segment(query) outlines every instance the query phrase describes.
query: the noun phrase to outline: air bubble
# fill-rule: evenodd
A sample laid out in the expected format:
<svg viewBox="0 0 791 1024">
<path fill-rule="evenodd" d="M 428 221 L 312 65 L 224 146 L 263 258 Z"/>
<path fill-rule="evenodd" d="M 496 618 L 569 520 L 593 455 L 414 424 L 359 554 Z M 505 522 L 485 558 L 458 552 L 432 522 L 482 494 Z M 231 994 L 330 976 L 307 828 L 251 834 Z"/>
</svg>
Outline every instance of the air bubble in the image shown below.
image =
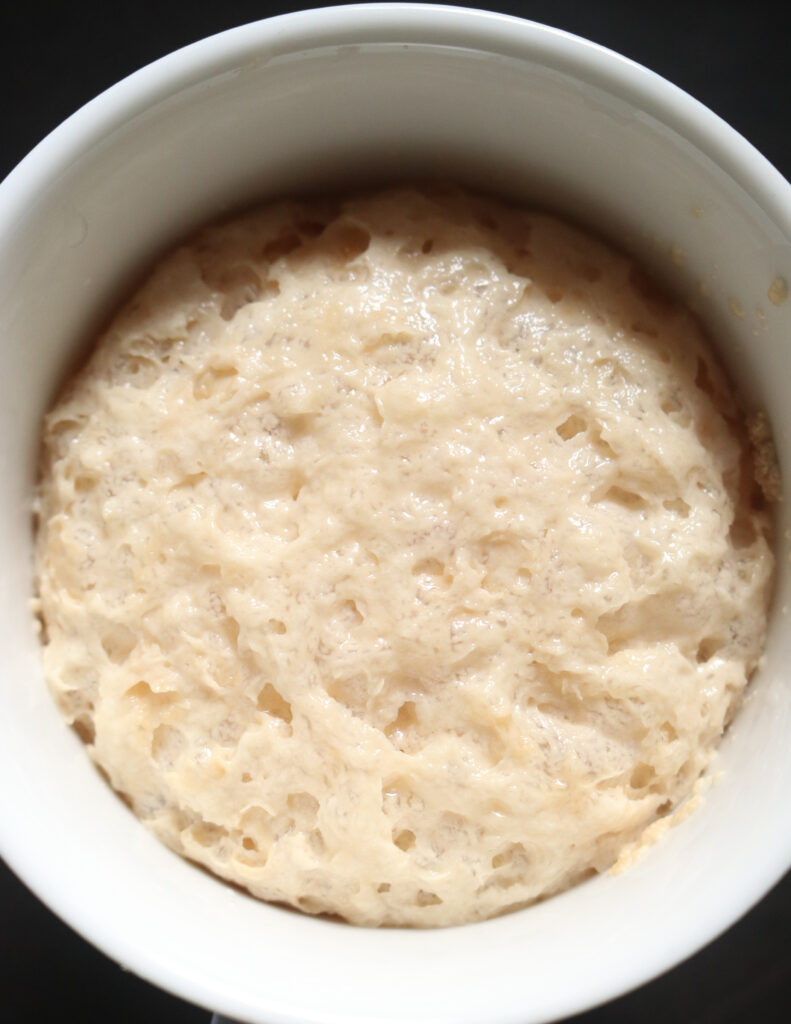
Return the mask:
<svg viewBox="0 0 791 1024">
<path fill-rule="evenodd" d="M 125 662 L 137 644 L 138 636 L 124 625 L 119 623 L 114 623 L 103 635 L 101 639 L 102 646 L 109 660 L 115 664 L 121 664 Z"/>
<path fill-rule="evenodd" d="M 415 833 L 407 829 L 394 832 L 393 837 L 393 843 L 401 850 L 405 852 L 414 847 L 416 840 Z"/>
<path fill-rule="evenodd" d="M 722 647 L 722 643 L 718 638 L 712 637 L 705 637 L 699 644 L 696 654 L 696 659 L 698 663 L 705 663 L 712 659 Z"/>
<path fill-rule="evenodd" d="M 561 424 L 555 430 L 563 440 L 568 440 L 587 430 L 587 423 L 582 417 L 576 414 L 572 414 Z"/>
<path fill-rule="evenodd" d="M 635 767 L 630 778 L 629 784 L 632 789 L 639 790 L 643 789 L 650 785 L 656 777 L 656 773 L 653 767 L 643 762 L 639 762 Z"/>
<path fill-rule="evenodd" d="M 631 511 L 636 511 L 646 508 L 646 503 L 642 496 L 634 492 L 614 484 L 605 494 L 601 500 L 611 502 Z"/>
<path fill-rule="evenodd" d="M 268 682 L 259 693 L 257 701 L 258 710 L 262 711 L 273 717 L 278 719 L 289 725 L 292 720 L 292 711 L 290 703 L 284 699 L 280 693 Z"/>
<path fill-rule="evenodd" d="M 173 768 L 177 759 L 182 752 L 186 744 L 183 734 L 175 727 L 165 724 L 161 724 L 155 728 L 152 738 L 151 749 L 151 754 L 154 760 L 160 767 Z"/>
</svg>

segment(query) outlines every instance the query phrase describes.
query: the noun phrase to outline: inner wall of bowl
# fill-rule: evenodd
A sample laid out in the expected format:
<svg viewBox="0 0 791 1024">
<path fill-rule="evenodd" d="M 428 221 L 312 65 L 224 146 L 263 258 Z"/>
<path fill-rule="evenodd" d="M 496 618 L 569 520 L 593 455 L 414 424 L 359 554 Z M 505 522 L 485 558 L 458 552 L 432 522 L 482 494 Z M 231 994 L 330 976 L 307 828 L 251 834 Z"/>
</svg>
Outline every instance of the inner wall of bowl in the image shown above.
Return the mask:
<svg viewBox="0 0 791 1024">
<path fill-rule="evenodd" d="M 63 158 L 59 172 L 12 221 L 0 205 L 0 321 L 3 335 L 0 452 L 6 500 L 0 535 L 3 659 L 0 769 L 4 782 L 1 848 L 12 865 L 55 910 L 114 956 L 166 987 L 237 1017 L 270 1021 L 539 1021 L 606 998 L 680 959 L 733 920 L 777 877 L 791 857 L 791 828 L 785 811 L 791 765 L 786 755 L 791 693 L 782 672 L 789 659 L 787 509 L 781 514 L 778 590 L 765 666 L 717 761 L 723 776 L 701 808 L 623 876 L 600 878 L 525 912 L 475 926 L 432 933 L 366 932 L 261 905 L 180 861 L 145 833 L 92 769 L 78 740 L 62 725 L 43 684 L 27 604 L 31 584 L 29 510 L 40 417 L 75 353 L 154 256 L 198 224 L 262 198 L 369 183 L 440 176 L 559 210 L 619 241 L 695 302 L 752 402 L 771 410 L 785 479 L 789 479 L 789 339 L 791 301 L 775 307 L 767 293 L 778 274 L 791 281 L 789 243 L 759 205 L 690 143 L 617 97 L 546 67 L 465 49 L 390 44 L 331 48 L 247 63 L 167 98 L 101 137 L 77 160 Z"/>
</svg>

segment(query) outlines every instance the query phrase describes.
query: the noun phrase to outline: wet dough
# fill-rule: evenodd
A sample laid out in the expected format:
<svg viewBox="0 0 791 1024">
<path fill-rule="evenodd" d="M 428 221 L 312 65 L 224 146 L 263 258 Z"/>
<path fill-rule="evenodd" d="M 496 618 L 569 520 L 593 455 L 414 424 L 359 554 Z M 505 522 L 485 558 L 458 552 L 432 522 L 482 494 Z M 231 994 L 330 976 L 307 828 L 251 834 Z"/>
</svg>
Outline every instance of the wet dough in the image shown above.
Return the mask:
<svg viewBox="0 0 791 1024">
<path fill-rule="evenodd" d="M 762 649 L 772 563 L 749 451 L 733 398 L 690 313 L 670 303 L 621 255 L 559 221 L 452 190 L 404 190 L 339 202 L 283 203 L 207 229 L 166 259 L 114 322 L 47 419 L 36 552 L 46 676 L 63 712 L 140 819 L 172 848 L 260 896 L 365 924 L 445 925 L 488 917 L 555 892 L 611 865 L 624 845 L 686 796 L 707 764 Z"/>
</svg>

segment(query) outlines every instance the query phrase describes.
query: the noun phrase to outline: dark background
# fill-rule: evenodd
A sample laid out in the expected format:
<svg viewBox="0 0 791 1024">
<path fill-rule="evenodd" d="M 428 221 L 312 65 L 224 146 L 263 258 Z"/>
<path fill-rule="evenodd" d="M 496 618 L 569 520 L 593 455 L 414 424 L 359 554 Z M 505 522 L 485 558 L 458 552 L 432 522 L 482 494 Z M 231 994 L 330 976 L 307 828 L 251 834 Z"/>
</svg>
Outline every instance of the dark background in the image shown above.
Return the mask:
<svg viewBox="0 0 791 1024">
<path fill-rule="evenodd" d="M 554 2 L 488 3 L 473 3 L 566 29 L 623 53 L 674 82 L 713 109 L 762 151 L 786 177 L 791 176 L 791 88 L 789 54 L 791 6 L 765 2 L 675 2 L 643 4 L 638 0 L 558 0 Z M 0 91 L 2 115 L 1 179 L 42 137 L 81 105 L 124 76 L 172 50 L 216 32 L 266 16 L 299 8 L 298 4 L 218 0 L 161 0 L 157 3 L 124 0 L 42 4 L 20 0 L 0 18 Z M 0 1020 L 40 1024 L 70 1019 L 83 1022 L 209 1024 L 209 1013 L 166 995 L 117 967 L 65 927 L 22 886 L 0 860 Z M 762 903 L 718 941 L 669 974 L 611 1004 L 574 1019 L 577 1024 L 664 1024 L 669 1021 L 715 1024 L 791 1022 L 791 879 L 789 875 Z"/>
</svg>

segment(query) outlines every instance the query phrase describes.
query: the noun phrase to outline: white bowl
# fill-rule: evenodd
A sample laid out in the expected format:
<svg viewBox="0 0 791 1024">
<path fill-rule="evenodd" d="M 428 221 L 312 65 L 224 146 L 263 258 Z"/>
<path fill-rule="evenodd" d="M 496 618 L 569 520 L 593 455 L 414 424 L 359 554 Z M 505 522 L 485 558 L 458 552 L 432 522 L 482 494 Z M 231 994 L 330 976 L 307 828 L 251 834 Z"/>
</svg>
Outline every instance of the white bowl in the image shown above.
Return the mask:
<svg viewBox="0 0 791 1024">
<path fill-rule="evenodd" d="M 781 510 L 778 585 L 766 657 L 746 705 L 722 745 L 716 768 L 722 774 L 702 806 L 620 877 L 603 876 L 530 909 L 489 922 L 439 931 L 364 930 L 303 916 L 254 901 L 177 858 L 146 833 L 93 769 L 78 739 L 62 724 L 43 683 L 27 599 L 31 589 L 30 501 L 40 418 L 76 349 L 149 259 L 188 229 L 225 209 L 259 198 L 384 175 L 391 179 L 437 173 L 557 208 L 601 230 L 653 264 L 676 288 L 692 296 L 751 399 L 770 411 L 785 479 L 791 478 L 790 301 L 774 305 L 768 295 L 777 276 L 791 281 L 791 187 L 746 142 L 706 109 L 662 79 L 606 50 L 550 28 L 476 11 L 385 4 L 304 12 L 236 29 L 182 50 L 135 74 L 82 109 L 37 147 L 0 187 L 0 454 L 3 485 L 0 523 L 2 688 L 0 698 L 0 851 L 14 870 L 58 915 L 111 956 L 165 989 L 248 1022 L 529 1024 L 582 1010 L 639 984 L 691 954 L 742 915 L 791 864 L 789 628 L 788 508 Z"/>
</svg>

